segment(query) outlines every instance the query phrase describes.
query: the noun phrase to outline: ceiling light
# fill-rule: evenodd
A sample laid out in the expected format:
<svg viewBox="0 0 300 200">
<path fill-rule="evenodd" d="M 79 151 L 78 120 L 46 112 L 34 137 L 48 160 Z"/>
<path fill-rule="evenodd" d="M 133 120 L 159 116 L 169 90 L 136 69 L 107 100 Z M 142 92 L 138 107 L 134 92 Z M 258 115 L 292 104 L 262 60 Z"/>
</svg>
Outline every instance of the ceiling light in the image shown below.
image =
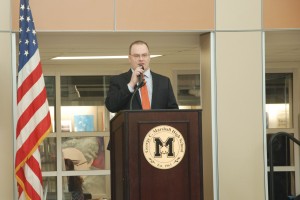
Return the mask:
<svg viewBox="0 0 300 200">
<path fill-rule="evenodd" d="M 90 59 L 88 60 L 95 59 L 127 59 L 128 57 L 128 55 L 123 55 L 119 56 L 60 56 L 52 58 L 51 60 L 71 60 L 86 59 Z M 150 55 L 151 58 L 162 56 L 163 55 Z"/>
</svg>

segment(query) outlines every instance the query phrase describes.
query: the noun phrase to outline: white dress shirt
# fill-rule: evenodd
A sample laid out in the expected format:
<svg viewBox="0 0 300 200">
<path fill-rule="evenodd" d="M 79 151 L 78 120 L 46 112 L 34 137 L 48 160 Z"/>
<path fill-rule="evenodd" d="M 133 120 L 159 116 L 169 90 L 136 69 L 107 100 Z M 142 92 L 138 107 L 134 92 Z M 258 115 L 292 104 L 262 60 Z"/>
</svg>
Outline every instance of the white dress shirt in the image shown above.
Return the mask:
<svg viewBox="0 0 300 200">
<path fill-rule="evenodd" d="M 145 71 L 144 74 L 144 79 L 145 79 L 148 92 L 148 93 L 150 104 L 151 106 L 152 99 L 153 87 L 152 76 L 150 72 L 150 69 L 149 69 Z M 134 92 L 134 88 L 130 87 L 128 83 L 128 88 L 132 94 Z M 141 93 L 139 90 L 140 96 L 141 98 Z M 144 85 L 143 87 L 145 87 Z"/>
</svg>

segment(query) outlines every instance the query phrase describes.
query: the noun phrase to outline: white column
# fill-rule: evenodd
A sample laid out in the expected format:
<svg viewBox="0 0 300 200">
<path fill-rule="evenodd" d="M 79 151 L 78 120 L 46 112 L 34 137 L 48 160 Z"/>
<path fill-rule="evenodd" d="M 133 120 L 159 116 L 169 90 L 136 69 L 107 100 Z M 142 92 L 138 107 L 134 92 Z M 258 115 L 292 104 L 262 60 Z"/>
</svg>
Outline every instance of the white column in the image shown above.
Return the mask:
<svg viewBox="0 0 300 200">
<path fill-rule="evenodd" d="M 0 72 L 1 76 L 0 81 L 0 92 L 1 96 L 0 101 L 0 143 L 0 169 L 1 179 L 0 183 L 1 193 L 1 199 L 14 199 L 14 168 L 13 139 L 14 135 L 13 128 L 13 110 L 12 103 L 13 99 L 12 90 L 12 85 L 14 80 L 12 76 L 12 64 L 11 53 L 12 49 L 11 42 L 11 1 L 9 0 L 0 0 L 0 42 L 1 46 L 0 51 Z"/>
<path fill-rule="evenodd" d="M 216 0 L 215 68 L 216 76 L 216 117 L 217 155 L 217 168 L 218 182 L 217 199 L 224 200 L 231 200 L 236 199 L 251 200 L 255 199 L 260 200 L 265 199 L 264 148 L 264 123 L 263 108 L 264 104 L 263 95 L 264 74 L 263 63 L 263 52 L 262 47 L 263 41 L 261 19 L 261 0 L 243 0 L 239 1 L 229 0 Z"/>
</svg>

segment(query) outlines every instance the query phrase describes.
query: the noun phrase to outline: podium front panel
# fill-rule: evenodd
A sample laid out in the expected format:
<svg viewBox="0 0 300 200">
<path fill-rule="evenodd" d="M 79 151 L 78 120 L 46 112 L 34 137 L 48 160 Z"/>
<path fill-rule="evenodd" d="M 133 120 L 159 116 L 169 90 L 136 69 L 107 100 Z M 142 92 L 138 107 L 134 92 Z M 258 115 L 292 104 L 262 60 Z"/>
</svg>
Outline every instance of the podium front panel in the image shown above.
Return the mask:
<svg viewBox="0 0 300 200">
<path fill-rule="evenodd" d="M 113 132 L 111 130 L 112 150 L 111 166 L 112 176 L 112 199 L 117 200 L 161 200 L 203 200 L 202 156 L 201 115 L 201 110 L 174 110 L 152 111 L 126 111 L 119 114 L 121 119 L 113 119 L 111 124 Z M 143 152 L 143 143 L 146 136 L 149 131 L 158 126 L 168 126 L 173 127 L 180 132 L 184 139 L 186 148 L 184 156 L 178 165 L 167 169 L 160 169 L 153 166 L 146 159 Z M 123 128 L 114 128 L 118 126 Z M 122 121 L 121 123 L 116 121 Z"/>
</svg>

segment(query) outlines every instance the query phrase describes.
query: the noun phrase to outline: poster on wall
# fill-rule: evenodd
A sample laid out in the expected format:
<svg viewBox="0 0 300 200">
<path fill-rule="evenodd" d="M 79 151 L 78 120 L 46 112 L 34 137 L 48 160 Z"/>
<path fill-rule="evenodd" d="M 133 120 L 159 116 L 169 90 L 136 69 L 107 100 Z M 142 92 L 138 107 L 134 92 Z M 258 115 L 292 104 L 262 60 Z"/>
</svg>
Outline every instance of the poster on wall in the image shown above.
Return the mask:
<svg viewBox="0 0 300 200">
<path fill-rule="evenodd" d="M 74 131 L 77 132 L 89 132 L 94 131 L 94 116 L 92 115 L 74 115 Z"/>
</svg>

